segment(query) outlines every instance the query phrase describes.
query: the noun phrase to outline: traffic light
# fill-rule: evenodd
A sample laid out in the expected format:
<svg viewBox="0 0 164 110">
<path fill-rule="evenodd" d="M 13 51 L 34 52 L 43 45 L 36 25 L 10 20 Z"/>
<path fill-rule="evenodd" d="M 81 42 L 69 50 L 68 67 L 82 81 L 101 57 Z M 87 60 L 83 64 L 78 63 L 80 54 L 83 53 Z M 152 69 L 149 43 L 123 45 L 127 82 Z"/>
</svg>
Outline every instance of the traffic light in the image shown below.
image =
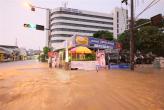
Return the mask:
<svg viewBox="0 0 164 110">
<path fill-rule="evenodd" d="M 24 27 L 29 27 L 29 24 L 24 24 Z"/>
<path fill-rule="evenodd" d="M 151 22 L 153 26 L 162 27 L 163 23 L 163 19 L 162 14 L 158 14 L 158 15 L 151 17 Z"/>
<path fill-rule="evenodd" d="M 28 28 L 32 28 L 36 29 L 36 24 L 24 24 L 24 27 Z"/>
<path fill-rule="evenodd" d="M 38 30 L 42 30 L 43 31 L 44 30 L 44 26 L 42 25 L 36 25 L 36 29 Z"/>
<path fill-rule="evenodd" d="M 127 5 L 128 4 L 128 0 L 122 0 L 122 3 L 125 3 Z"/>
<path fill-rule="evenodd" d="M 42 30 L 43 31 L 44 30 L 44 26 L 42 25 L 33 24 L 29 23 L 31 24 L 24 24 L 24 27 L 28 28 L 32 28 L 38 30 Z"/>
</svg>

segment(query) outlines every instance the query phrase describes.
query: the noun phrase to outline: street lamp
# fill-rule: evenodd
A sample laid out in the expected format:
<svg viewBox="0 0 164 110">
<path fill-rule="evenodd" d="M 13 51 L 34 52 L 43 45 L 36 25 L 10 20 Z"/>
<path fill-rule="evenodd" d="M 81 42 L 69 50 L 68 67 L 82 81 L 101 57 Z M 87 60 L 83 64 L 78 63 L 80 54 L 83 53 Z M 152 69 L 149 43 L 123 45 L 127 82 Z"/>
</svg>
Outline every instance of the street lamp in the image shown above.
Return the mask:
<svg viewBox="0 0 164 110">
<path fill-rule="evenodd" d="M 24 2 L 24 6 L 30 8 L 31 8 L 31 4 L 27 2 Z"/>
<path fill-rule="evenodd" d="M 51 9 L 47 8 L 46 8 L 35 6 L 31 4 L 26 2 L 25 5 L 30 8 L 31 8 L 31 11 L 35 11 L 35 8 L 42 9 L 47 11 L 47 17 L 46 22 L 47 20 L 46 24 L 48 29 L 44 29 L 47 30 L 46 44 L 50 49 L 51 45 L 51 40 L 50 42 L 51 38 L 51 34 L 50 23 L 50 19 Z"/>
</svg>

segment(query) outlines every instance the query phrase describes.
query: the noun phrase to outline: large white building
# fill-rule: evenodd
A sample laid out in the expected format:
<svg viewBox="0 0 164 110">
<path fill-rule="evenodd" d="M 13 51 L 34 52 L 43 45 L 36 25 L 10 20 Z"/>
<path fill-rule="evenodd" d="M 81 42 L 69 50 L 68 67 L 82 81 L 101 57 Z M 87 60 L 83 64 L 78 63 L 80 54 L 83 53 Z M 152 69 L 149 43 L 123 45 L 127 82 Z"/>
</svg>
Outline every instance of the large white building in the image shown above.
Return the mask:
<svg viewBox="0 0 164 110">
<path fill-rule="evenodd" d="M 120 8 L 116 8 L 110 13 L 104 13 L 94 12 L 82 10 L 75 9 L 69 8 L 59 7 L 61 8 L 57 8 L 51 11 L 51 18 L 50 22 L 51 26 L 50 25 L 51 33 L 51 42 L 52 46 L 54 49 L 58 47 L 62 42 L 68 39 L 70 39 L 70 37 L 74 35 L 91 36 L 96 32 L 100 30 L 106 30 L 113 33 L 114 37 L 117 38 L 117 36 L 123 32 L 124 32 L 124 30 L 128 28 L 128 11 L 124 9 Z"/>
</svg>

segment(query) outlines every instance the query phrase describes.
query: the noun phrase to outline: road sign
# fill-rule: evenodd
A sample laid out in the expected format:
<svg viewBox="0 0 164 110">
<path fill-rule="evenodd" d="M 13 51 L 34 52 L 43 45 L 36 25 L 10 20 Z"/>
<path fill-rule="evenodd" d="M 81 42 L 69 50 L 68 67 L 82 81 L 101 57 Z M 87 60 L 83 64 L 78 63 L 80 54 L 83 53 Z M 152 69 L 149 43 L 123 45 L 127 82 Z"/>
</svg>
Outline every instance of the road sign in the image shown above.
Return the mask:
<svg viewBox="0 0 164 110">
<path fill-rule="evenodd" d="M 32 28 L 36 29 L 36 24 L 35 24 L 29 23 L 31 24 L 24 24 L 24 27 L 28 28 Z"/>
</svg>

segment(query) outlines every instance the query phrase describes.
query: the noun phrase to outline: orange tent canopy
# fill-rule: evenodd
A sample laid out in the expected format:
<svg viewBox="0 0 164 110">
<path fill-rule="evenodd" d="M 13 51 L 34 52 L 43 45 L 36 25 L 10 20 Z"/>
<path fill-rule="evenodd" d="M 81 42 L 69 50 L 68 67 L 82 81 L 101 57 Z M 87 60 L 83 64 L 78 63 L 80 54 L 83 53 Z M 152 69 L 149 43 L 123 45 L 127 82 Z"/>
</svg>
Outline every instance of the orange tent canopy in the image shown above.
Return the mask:
<svg viewBox="0 0 164 110">
<path fill-rule="evenodd" d="M 86 47 L 81 46 L 77 46 L 79 47 L 76 47 L 70 50 L 71 53 L 83 54 L 83 53 L 87 54 L 91 54 L 93 52 L 91 50 Z"/>
</svg>

